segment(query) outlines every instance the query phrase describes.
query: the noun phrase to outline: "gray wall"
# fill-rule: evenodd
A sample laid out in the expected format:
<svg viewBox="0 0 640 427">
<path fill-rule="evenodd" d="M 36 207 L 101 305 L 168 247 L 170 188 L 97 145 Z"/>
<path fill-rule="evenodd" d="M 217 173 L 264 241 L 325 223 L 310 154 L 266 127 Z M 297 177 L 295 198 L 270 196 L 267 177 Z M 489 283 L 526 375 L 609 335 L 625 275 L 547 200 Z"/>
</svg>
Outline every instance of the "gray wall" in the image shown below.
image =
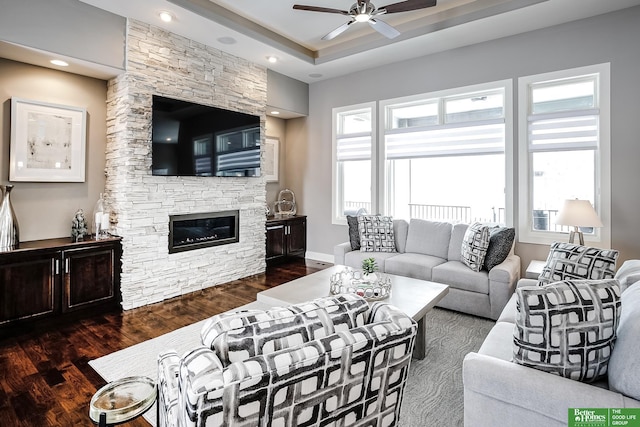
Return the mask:
<svg viewBox="0 0 640 427">
<path fill-rule="evenodd" d="M 294 188 L 304 213 L 309 216 L 308 249 L 311 253 L 331 254 L 334 244 L 348 240 L 346 226 L 331 225 L 331 109 L 335 107 L 440 90 L 504 79 L 512 79 L 517 86 L 517 77 L 607 62 L 611 62 L 612 226 L 612 247 L 621 251 L 621 259 L 640 258 L 640 225 L 637 218 L 640 207 L 640 193 L 637 188 L 640 177 L 637 161 L 640 157 L 640 86 L 638 82 L 640 33 L 640 6 L 626 10 L 440 53 L 316 83 L 310 85 L 310 116 L 287 127 L 287 140 L 303 140 L 308 143 L 287 147 L 287 184 Z M 516 252 L 522 256 L 525 268 L 530 259 L 545 259 L 549 246 L 517 244 Z M 514 141 L 518 131 L 516 125 Z"/>
<path fill-rule="evenodd" d="M 126 19 L 122 17 L 75 0 L 1 0 L 0 5 L 0 40 L 20 45 L 60 54 L 115 68 L 124 69 L 125 51 L 125 31 Z"/>
<path fill-rule="evenodd" d="M 105 81 L 3 59 L 0 59 L 0 110 L 2 118 L 0 125 L 0 148 L 0 183 L 7 185 L 9 173 L 10 121 L 11 98 L 16 97 L 56 104 L 87 108 L 86 167 L 85 183 L 61 183 L 45 182 L 41 183 L 21 182 L 12 183 L 16 186 L 11 194 L 12 203 L 20 226 L 20 240 L 25 241 L 66 236 L 70 236 L 73 213 L 81 207 L 89 219 L 105 183 L 106 111 L 105 103 L 107 88 Z"/>
</svg>

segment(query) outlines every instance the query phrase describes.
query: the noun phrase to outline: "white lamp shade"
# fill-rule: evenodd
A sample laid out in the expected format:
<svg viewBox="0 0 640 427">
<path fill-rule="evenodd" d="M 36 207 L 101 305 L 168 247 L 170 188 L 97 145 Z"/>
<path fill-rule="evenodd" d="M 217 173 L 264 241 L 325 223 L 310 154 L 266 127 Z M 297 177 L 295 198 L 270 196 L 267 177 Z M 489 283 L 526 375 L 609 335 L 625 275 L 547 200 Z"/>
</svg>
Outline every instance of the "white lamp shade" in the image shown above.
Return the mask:
<svg viewBox="0 0 640 427">
<path fill-rule="evenodd" d="M 591 204 L 589 200 L 582 200 L 575 199 L 571 200 L 566 200 L 563 206 L 555 220 L 556 224 L 561 225 L 581 227 L 603 227 L 603 224 Z"/>
</svg>

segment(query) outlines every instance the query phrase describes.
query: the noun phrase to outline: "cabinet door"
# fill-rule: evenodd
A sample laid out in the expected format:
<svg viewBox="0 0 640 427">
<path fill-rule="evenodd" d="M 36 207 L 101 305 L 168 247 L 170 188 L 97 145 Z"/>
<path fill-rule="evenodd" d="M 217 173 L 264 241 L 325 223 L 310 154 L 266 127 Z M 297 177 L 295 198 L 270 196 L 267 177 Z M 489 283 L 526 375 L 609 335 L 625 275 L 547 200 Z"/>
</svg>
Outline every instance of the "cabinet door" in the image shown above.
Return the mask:
<svg viewBox="0 0 640 427">
<path fill-rule="evenodd" d="M 86 249 L 63 251 L 64 272 L 63 301 L 62 311 L 71 311 L 109 300 L 115 300 L 115 269 L 114 250 L 110 248 Z"/>
<path fill-rule="evenodd" d="M 59 293 L 55 292 L 58 288 L 56 281 L 57 256 L 49 254 L 29 259 L 8 259 L 0 265 L 0 324 L 13 320 L 44 316 L 54 313 L 58 307 Z"/>
<path fill-rule="evenodd" d="M 288 241 L 288 255 L 304 256 L 306 249 L 306 218 L 302 218 L 289 221 L 288 226 L 288 233 L 287 237 Z"/>
<path fill-rule="evenodd" d="M 269 261 L 282 257 L 286 255 L 285 226 L 283 223 L 275 223 L 266 225 L 266 260 Z"/>
</svg>

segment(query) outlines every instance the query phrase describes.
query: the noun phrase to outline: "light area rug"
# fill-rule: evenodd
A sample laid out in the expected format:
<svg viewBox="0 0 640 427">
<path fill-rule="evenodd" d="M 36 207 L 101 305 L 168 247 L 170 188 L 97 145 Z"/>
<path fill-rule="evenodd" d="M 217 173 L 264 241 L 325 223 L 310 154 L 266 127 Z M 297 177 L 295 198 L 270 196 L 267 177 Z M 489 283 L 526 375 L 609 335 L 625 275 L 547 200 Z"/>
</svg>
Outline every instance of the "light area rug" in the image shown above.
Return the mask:
<svg viewBox="0 0 640 427">
<path fill-rule="evenodd" d="M 463 403 L 462 360 L 467 353 L 478 350 L 482 342 L 495 322 L 473 316 L 437 308 L 425 315 L 425 324 L 427 333 L 426 356 L 423 360 L 412 359 L 409 376 L 404 395 L 399 426 L 405 427 L 421 427 L 425 426 L 458 427 L 463 425 Z M 129 376 L 146 376 L 156 380 L 156 358 L 159 352 L 168 349 L 174 349 L 181 355 L 199 344 L 200 330 L 205 321 L 201 321 L 158 337 L 88 362 L 107 382 Z M 154 405 L 144 416 L 151 425 L 156 426 L 156 410 Z M 266 308 L 253 305 L 248 305 L 241 308 Z"/>
</svg>

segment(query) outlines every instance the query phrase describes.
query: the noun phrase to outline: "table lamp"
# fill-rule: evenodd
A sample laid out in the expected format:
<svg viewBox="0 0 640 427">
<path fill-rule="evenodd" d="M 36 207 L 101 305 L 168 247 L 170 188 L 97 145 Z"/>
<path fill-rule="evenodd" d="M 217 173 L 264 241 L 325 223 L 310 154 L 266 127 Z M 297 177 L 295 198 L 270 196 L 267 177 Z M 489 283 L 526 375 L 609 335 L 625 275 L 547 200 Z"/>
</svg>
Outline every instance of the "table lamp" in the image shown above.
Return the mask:
<svg viewBox="0 0 640 427">
<path fill-rule="evenodd" d="M 555 224 L 575 227 L 574 230 L 570 232 L 569 242 L 573 244 L 576 233 L 578 236 L 580 245 L 584 245 L 584 239 L 582 231 L 579 230 L 579 227 L 603 227 L 603 225 L 592 205 L 589 200 L 582 200 L 574 199 L 572 200 L 565 200 L 564 204 L 555 220 Z"/>
</svg>

